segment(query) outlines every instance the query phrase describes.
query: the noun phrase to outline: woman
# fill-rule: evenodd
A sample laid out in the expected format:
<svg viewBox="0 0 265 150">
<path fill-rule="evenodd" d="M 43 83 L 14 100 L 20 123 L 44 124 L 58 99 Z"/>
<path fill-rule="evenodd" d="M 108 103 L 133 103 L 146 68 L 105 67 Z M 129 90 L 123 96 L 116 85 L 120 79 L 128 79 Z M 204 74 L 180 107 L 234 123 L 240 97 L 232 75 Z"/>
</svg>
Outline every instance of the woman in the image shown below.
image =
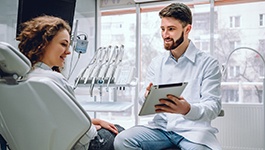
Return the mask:
<svg viewBox="0 0 265 150">
<path fill-rule="evenodd" d="M 65 59 L 70 53 L 69 49 L 70 43 L 70 36 L 71 30 L 69 24 L 60 18 L 52 16 L 44 16 L 40 16 L 33 19 L 22 24 L 22 28 L 21 32 L 16 39 L 20 42 L 18 46 L 20 51 L 30 60 L 32 65 L 32 69 L 29 74 L 29 78 L 33 76 L 43 76 L 51 78 L 57 82 L 70 92 L 74 97 L 74 93 L 72 88 L 65 78 L 60 72 L 60 68 L 64 67 Z M 74 147 L 74 149 L 94 150 L 98 149 L 102 150 L 106 149 L 114 149 L 113 146 L 114 137 L 120 132 L 124 129 L 118 125 L 113 124 L 99 119 L 92 119 L 92 124 L 93 124 L 88 132 Z"/>
</svg>

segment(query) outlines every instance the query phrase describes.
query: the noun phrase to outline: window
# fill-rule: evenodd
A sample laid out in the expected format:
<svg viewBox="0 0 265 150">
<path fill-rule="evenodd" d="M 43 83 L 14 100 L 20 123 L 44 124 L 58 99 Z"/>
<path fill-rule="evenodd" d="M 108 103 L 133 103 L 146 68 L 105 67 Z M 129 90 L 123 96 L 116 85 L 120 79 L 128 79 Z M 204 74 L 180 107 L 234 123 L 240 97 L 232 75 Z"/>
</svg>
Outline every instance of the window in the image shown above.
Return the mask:
<svg viewBox="0 0 265 150">
<path fill-rule="evenodd" d="M 262 65 L 258 68 L 261 68 L 259 70 L 259 74 L 260 78 L 264 78 L 264 71 L 265 73 L 264 66 Z"/>
<path fill-rule="evenodd" d="M 193 16 L 193 29 L 196 30 L 203 30 L 209 32 L 209 30 L 208 30 L 210 27 L 210 12 L 205 12 L 203 13 L 194 13 Z M 214 13 L 214 17 L 215 23 L 217 23 L 216 17 L 217 19 L 217 15 L 218 14 Z M 217 26 L 217 25 L 218 24 L 215 24 L 215 30 Z"/>
<path fill-rule="evenodd" d="M 209 51 L 209 42 L 208 41 L 205 41 L 201 42 L 202 47 L 201 45 L 201 50 L 205 51 Z"/>
<path fill-rule="evenodd" d="M 189 5 L 193 14 L 193 27 L 189 37 L 200 50 L 208 52 L 211 51 L 221 64 L 225 63 L 231 51 L 241 46 L 255 48 L 265 56 L 265 39 L 264 41 L 265 29 L 254 26 L 249 22 L 256 22 L 259 18 L 259 25 L 265 27 L 265 15 L 263 7 L 265 5 L 265 1 L 251 1 L 230 3 L 229 1 L 215 1 L 214 9 L 212 12 L 208 1 L 203 4 L 195 1 L 186 3 Z M 260 59 L 256 58 L 254 54 L 250 54 L 239 51 L 237 55 L 233 55 L 230 61 L 230 67 L 227 68 L 226 76 L 222 78 L 225 79 L 225 87 L 223 87 L 223 91 L 227 97 L 222 98 L 222 102 L 244 102 L 259 103 L 253 90 L 247 90 L 250 82 L 261 84 L 262 82 L 262 78 L 258 78 L 262 75 L 264 68 L 260 67 Z M 163 42 L 161 38 L 160 27 L 160 20 L 158 13 L 162 8 L 171 2 L 155 2 L 148 4 L 140 4 L 141 10 L 140 15 L 141 23 L 139 27 L 140 29 L 140 49 L 138 53 L 140 59 L 138 71 L 139 71 L 139 85 L 145 80 L 146 70 L 152 58 L 164 51 Z M 112 13 L 106 10 L 101 13 L 101 30 L 100 41 L 101 45 L 112 42 L 123 41 L 125 45 L 127 53 L 126 52 L 124 60 L 129 59 L 130 64 L 135 65 L 135 49 L 136 37 L 135 32 L 137 25 L 135 22 L 136 18 L 135 11 L 123 9 Z M 255 97 L 255 100 L 246 99 L 243 101 L 239 100 L 240 94 L 244 94 L 245 90 L 251 97 Z M 244 85 L 246 89 L 238 91 L 238 83 L 247 82 Z M 257 86 L 257 90 L 262 90 L 262 87 Z M 213 33 L 211 33 L 211 27 L 213 27 Z M 255 36 L 250 36 L 250 34 L 255 34 Z M 213 48 L 211 49 L 212 44 L 213 44 Z M 256 15 L 256 18 L 252 17 Z"/>
<path fill-rule="evenodd" d="M 265 39 L 261 39 L 263 40 L 259 40 L 259 47 L 258 45 L 259 49 L 260 52 L 264 52 L 265 50 Z M 264 56 L 264 55 L 263 54 L 263 56 Z"/>
<path fill-rule="evenodd" d="M 263 27 L 265 26 L 265 14 L 259 14 L 259 24 L 262 28 Z"/>
<path fill-rule="evenodd" d="M 239 100 L 238 90 L 233 90 L 235 89 L 228 91 L 228 98 L 229 102 L 238 102 Z"/>
<path fill-rule="evenodd" d="M 201 30 L 209 27 L 210 26 L 210 22 L 206 20 L 209 20 L 210 16 L 210 13 L 195 13 L 194 16 L 194 18 L 197 18 L 193 20 L 193 25 L 194 23 L 193 28 L 195 29 L 199 29 Z"/>
<path fill-rule="evenodd" d="M 259 43 L 258 50 L 263 57 L 265 57 L 265 39 L 261 39 L 260 41 L 259 39 Z M 260 64 L 259 74 L 261 78 L 263 78 L 265 73 L 265 68 L 264 70 L 265 65 L 264 67 L 263 64 Z M 263 60 L 258 60 L 261 61 Z M 258 55 L 257 57 L 259 57 Z"/>
<path fill-rule="evenodd" d="M 236 28 L 240 27 L 240 16 L 231 16 L 230 19 L 230 28 Z"/>
<path fill-rule="evenodd" d="M 229 44 L 230 50 L 233 50 L 239 47 L 240 47 L 240 43 L 242 42 L 239 41 L 230 41 Z"/>
<path fill-rule="evenodd" d="M 222 92 L 223 100 L 225 102 L 238 102 L 239 100 L 238 90 L 236 88 L 234 89 L 230 87 L 229 89 L 228 86 L 225 90 L 224 88 Z"/>
<path fill-rule="evenodd" d="M 194 41 L 195 44 L 197 48 L 201 50 L 206 52 L 210 52 L 210 42 L 205 40 L 200 40 L 202 41 Z"/>
<path fill-rule="evenodd" d="M 229 72 L 228 76 L 231 78 L 239 77 L 240 73 L 240 66 L 230 66 L 229 68 Z"/>
<path fill-rule="evenodd" d="M 126 65 L 130 65 L 134 66 L 135 64 L 135 42 L 136 38 L 135 33 L 135 26 L 136 15 L 134 14 L 118 14 L 116 15 L 110 15 L 102 16 L 101 19 L 101 24 L 100 28 L 101 32 L 100 41 L 100 45 L 98 46 L 103 46 L 114 45 L 112 46 L 119 45 L 124 45 L 125 52 L 122 60 Z"/>
</svg>

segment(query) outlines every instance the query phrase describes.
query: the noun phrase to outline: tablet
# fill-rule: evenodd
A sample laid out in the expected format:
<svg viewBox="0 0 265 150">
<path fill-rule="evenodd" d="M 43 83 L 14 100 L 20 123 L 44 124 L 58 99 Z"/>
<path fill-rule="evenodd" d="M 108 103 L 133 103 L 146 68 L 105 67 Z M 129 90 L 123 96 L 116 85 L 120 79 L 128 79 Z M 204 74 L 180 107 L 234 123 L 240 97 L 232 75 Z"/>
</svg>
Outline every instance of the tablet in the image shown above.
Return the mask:
<svg viewBox="0 0 265 150">
<path fill-rule="evenodd" d="M 159 99 L 168 99 L 166 95 L 169 94 L 171 94 L 177 96 L 177 97 L 180 96 L 183 91 L 188 83 L 186 82 L 182 82 L 184 83 L 174 83 L 170 84 L 154 85 L 152 86 L 150 91 L 139 113 L 139 116 L 142 116 L 151 114 L 155 114 L 155 105 L 160 104 Z"/>
</svg>

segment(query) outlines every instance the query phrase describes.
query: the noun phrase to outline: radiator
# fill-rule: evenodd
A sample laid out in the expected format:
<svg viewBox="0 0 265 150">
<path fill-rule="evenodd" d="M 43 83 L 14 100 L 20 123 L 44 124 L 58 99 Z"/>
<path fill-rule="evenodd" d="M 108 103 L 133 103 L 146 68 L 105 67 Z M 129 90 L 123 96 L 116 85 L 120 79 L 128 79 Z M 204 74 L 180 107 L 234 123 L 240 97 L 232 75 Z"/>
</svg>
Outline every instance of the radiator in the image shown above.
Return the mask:
<svg viewBox="0 0 265 150">
<path fill-rule="evenodd" d="M 223 109 L 225 114 L 223 117 L 219 117 L 212 121 L 212 126 L 216 127 L 220 131 L 216 135 L 219 141 L 222 146 L 223 150 L 263 150 L 264 135 L 263 106 L 262 104 L 222 104 Z"/>
</svg>

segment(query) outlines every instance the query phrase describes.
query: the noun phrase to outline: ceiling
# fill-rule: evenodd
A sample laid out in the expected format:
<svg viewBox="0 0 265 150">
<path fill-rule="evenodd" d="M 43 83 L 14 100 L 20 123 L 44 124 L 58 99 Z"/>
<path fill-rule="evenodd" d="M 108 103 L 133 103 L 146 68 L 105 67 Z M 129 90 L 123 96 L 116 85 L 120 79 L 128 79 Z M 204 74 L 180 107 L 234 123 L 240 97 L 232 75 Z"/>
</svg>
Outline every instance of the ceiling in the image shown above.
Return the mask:
<svg viewBox="0 0 265 150">
<path fill-rule="evenodd" d="M 13 24 L 17 19 L 18 0 L 1 0 L 0 11 L 0 24 Z M 76 0 L 76 11 L 75 15 L 77 15 L 77 17 L 91 17 L 95 16 L 95 3 L 98 1 L 92 0 Z M 255 2 L 262 1 L 264 0 L 236 0 L 238 1 L 232 0 L 215 0 L 215 5 L 226 5 L 238 3 Z M 191 0 L 195 2 L 201 2 L 206 0 Z M 190 0 L 180 0 L 183 1 L 192 1 Z M 145 0 L 146 1 L 150 1 L 151 0 Z M 157 0 L 153 0 L 151 1 L 156 1 Z M 141 0 L 141 1 L 145 1 L 144 0 Z M 207 0 L 208 2 L 209 4 L 209 1 Z"/>
<path fill-rule="evenodd" d="M 16 21 L 17 19 L 18 4 L 18 0 L 1 0 L 0 11 L 0 24 L 9 24 L 7 23 L 11 21 L 10 20 Z M 77 0 L 76 5 L 76 14 L 81 15 L 84 17 L 90 17 L 90 16 L 95 14 L 95 4 L 94 0 Z M 94 3 L 91 2 L 93 1 Z"/>
</svg>

